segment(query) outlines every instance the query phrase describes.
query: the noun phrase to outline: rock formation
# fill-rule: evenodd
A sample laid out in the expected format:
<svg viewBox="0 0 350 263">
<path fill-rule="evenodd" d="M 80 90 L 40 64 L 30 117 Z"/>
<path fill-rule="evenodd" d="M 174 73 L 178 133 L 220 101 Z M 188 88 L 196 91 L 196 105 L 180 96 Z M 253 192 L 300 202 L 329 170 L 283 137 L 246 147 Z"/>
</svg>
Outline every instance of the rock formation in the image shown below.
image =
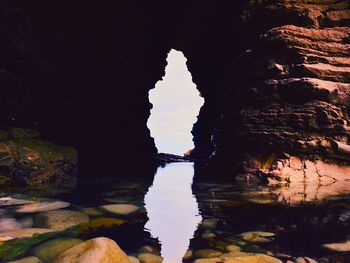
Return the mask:
<svg viewBox="0 0 350 263">
<path fill-rule="evenodd" d="M 251 174 L 265 180 L 278 177 L 274 171 L 278 161 L 287 162 L 291 155 L 306 160 L 349 165 L 349 87 L 350 13 L 348 0 L 285 0 L 195 1 L 179 1 L 172 5 L 157 0 L 150 2 L 81 1 L 3 0 L 0 4 L 0 15 L 2 19 L 0 51 L 0 82 L 1 86 L 0 109 L 0 126 L 14 126 L 38 129 L 48 141 L 74 147 L 79 151 L 80 174 L 112 173 L 116 165 L 127 165 L 137 160 L 146 164 L 151 163 L 157 151 L 146 125 L 151 106 L 148 100 L 148 92 L 164 74 L 167 53 L 172 48 L 181 50 L 188 59 L 188 67 L 205 101 L 193 130 L 195 148 L 191 158 L 224 168 L 232 177 L 238 173 Z"/>
</svg>

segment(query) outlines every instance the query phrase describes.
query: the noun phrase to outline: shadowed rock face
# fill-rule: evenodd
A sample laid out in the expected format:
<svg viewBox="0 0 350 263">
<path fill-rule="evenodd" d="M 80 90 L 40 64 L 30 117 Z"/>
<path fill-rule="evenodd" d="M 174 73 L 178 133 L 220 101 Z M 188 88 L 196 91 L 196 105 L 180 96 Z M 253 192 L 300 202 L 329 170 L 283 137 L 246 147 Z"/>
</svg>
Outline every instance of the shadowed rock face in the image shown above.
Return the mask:
<svg viewBox="0 0 350 263">
<path fill-rule="evenodd" d="M 4 125 L 37 128 L 44 138 L 54 142 L 73 146 L 78 149 L 81 173 L 93 174 L 97 171 L 110 171 L 136 159 L 140 162 L 149 163 L 157 152 L 146 125 L 151 106 L 148 100 L 148 92 L 164 74 L 167 54 L 171 48 L 180 49 L 188 59 L 188 67 L 205 101 L 193 130 L 195 149 L 192 155 L 199 160 L 206 160 L 211 156 L 211 163 L 229 168 L 231 177 L 238 171 L 266 177 L 273 163 L 284 158 L 286 153 L 303 158 L 345 164 L 349 163 L 349 128 L 348 124 L 350 68 L 349 64 L 350 24 L 349 2 L 336 0 L 315 1 L 253 1 L 181 1 L 173 5 L 158 1 L 147 2 L 85 1 L 3 0 L 0 4 L 1 29 L 0 63 L 0 123 Z"/>
</svg>

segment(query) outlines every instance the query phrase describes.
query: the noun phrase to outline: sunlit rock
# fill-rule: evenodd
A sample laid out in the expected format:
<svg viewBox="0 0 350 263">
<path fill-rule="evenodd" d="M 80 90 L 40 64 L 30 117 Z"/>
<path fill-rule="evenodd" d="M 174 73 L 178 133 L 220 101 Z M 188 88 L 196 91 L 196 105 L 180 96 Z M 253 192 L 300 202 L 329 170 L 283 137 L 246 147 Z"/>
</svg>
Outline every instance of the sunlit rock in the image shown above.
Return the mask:
<svg viewBox="0 0 350 263">
<path fill-rule="evenodd" d="M 34 255 L 42 260 L 46 262 L 50 262 L 59 254 L 70 248 L 79 244 L 83 242 L 82 240 L 74 238 L 56 238 L 58 239 L 51 240 L 43 243 L 33 249 L 33 255 Z"/>
<path fill-rule="evenodd" d="M 114 241 L 110 239 L 102 237 L 98 237 L 84 242 L 80 244 L 70 248 L 57 256 L 52 262 L 55 263 L 66 263 L 68 262 L 75 263 L 130 263 L 130 261 L 128 257 Z"/>
<path fill-rule="evenodd" d="M 219 257 L 222 253 L 216 250 L 212 249 L 200 249 L 202 250 L 197 250 L 194 252 L 194 256 L 197 258 L 214 258 Z"/>
</svg>

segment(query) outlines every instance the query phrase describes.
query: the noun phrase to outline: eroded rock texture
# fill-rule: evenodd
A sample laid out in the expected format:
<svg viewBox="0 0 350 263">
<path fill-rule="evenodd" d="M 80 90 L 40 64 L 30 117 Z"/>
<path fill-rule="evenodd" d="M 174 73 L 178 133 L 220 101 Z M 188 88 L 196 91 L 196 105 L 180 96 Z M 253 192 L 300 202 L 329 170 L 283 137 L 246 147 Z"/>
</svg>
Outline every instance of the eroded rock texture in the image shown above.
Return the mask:
<svg viewBox="0 0 350 263">
<path fill-rule="evenodd" d="M 39 130 L 43 136 L 51 141 L 73 146 L 79 150 L 80 170 L 82 174 L 115 174 L 120 167 L 135 162 L 151 163 L 157 151 L 146 125 L 151 106 L 148 100 L 148 92 L 164 74 L 167 53 L 172 48 L 181 50 L 188 59 L 188 67 L 205 101 L 193 130 L 195 148 L 192 157 L 224 168 L 231 177 L 237 173 L 257 175 L 265 180 L 277 176 L 271 173 L 278 160 L 287 160 L 290 155 L 306 160 L 349 165 L 349 86 L 350 14 L 348 0 L 261 0 L 219 1 L 178 1 L 174 4 L 157 1 L 85 1 L 3 0 L 0 4 L 1 29 L 0 60 L 0 120 L 2 125 L 33 127 Z"/>
</svg>

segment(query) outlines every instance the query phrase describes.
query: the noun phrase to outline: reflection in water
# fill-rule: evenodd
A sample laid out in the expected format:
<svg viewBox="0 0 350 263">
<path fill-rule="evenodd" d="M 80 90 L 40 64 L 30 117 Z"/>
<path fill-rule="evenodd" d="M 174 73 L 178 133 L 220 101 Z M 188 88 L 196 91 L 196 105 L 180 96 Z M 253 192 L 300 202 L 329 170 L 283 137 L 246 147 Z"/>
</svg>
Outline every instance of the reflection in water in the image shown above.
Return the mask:
<svg viewBox="0 0 350 263">
<path fill-rule="evenodd" d="M 191 186 L 194 172 L 192 163 L 172 163 L 163 168 L 159 167 L 155 176 L 153 184 L 145 198 L 145 204 L 149 219 L 145 227 L 151 231 L 152 236 L 159 239 L 162 245 L 162 254 L 165 263 L 175 263 L 182 262 L 182 258 L 188 248 L 189 242 L 193 235 L 201 219 L 199 215 L 198 206 L 195 198 L 192 194 Z"/>
</svg>

